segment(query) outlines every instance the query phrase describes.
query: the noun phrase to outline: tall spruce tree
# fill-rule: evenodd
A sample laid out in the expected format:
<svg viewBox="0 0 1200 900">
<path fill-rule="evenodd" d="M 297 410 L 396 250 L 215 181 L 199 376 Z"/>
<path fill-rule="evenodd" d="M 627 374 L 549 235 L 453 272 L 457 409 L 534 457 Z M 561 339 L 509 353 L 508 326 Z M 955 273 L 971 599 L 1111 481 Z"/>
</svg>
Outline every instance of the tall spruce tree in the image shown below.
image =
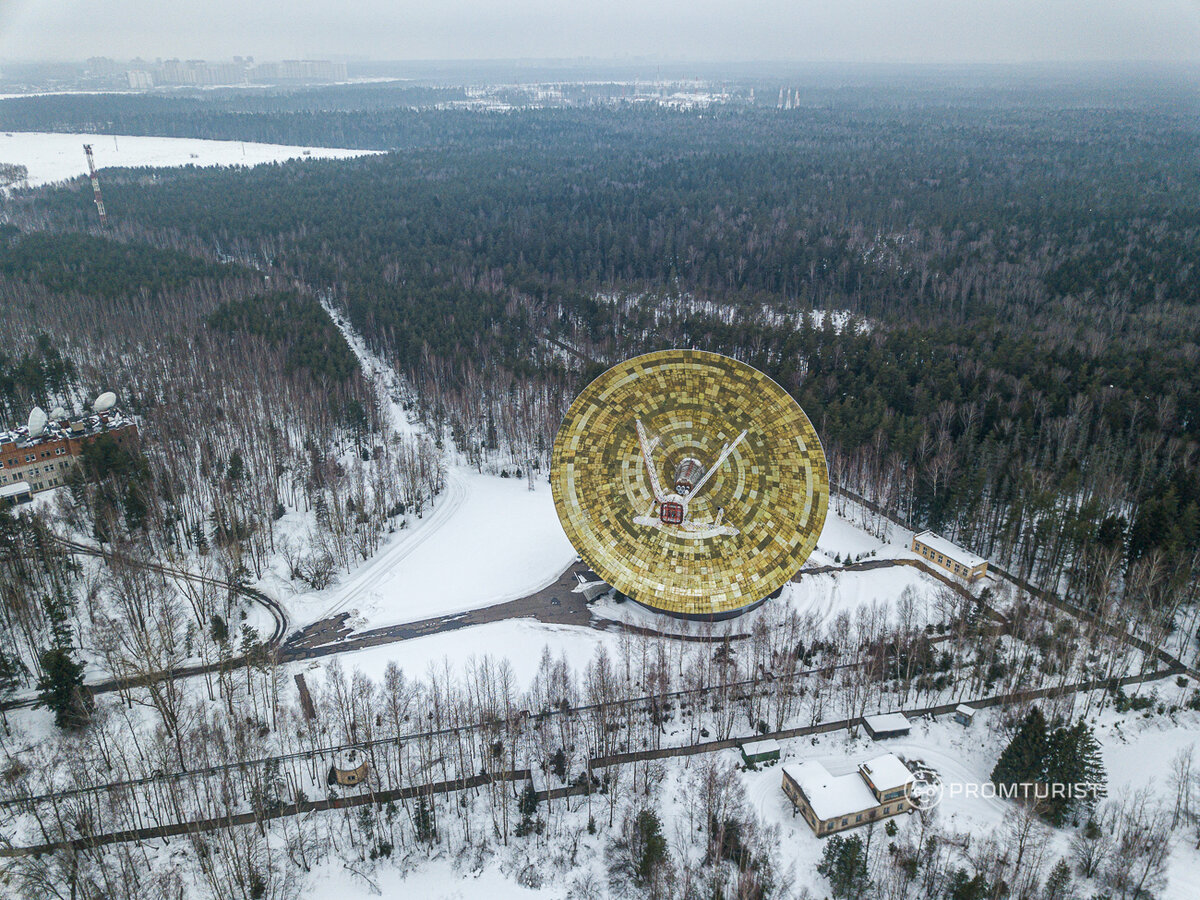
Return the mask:
<svg viewBox="0 0 1200 900">
<path fill-rule="evenodd" d="M 1043 889 L 1043 900 L 1069 900 L 1074 894 L 1071 886 L 1072 876 L 1071 870 L 1065 859 L 1059 859 L 1048 876 Z"/>
<path fill-rule="evenodd" d="M 52 709 L 55 714 L 55 724 L 61 728 L 79 728 L 86 724 L 89 717 L 89 700 L 82 676 L 84 666 L 72 657 L 70 649 L 65 647 L 55 647 L 42 653 L 39 659 L 43 673 L 38 682 L 38 705 Z"/>
<path fill-rule="evenodd" d="M 822 860 L 817 867 L 817 871 L 829 880 L 833 897 L 848 900 L 856 900 L 864 895 L 870 885 L 867 864 L 867 851 L 861 838 L 857 836 L 846 838 L 839 835 L 829 837 L 823 852 Z"/>
<path fill-rule="evenodd" d="M 1051 824 L 1060 827 L 1071 815 L 1077 815 L 1080 810 L 1090 811 L 1105 792 L 1106 773 L 1101 757 L 1099 744 L 1090 728 L 1082 719 L 1072 726 L 1058 728 L 1050 735 L 1046 777 L 1047 783 L 1052 786 L 1064 786 L 1062 791 L 1051 791 L 1046 803 L 1044 815 Z"/>
<path fill-rule="evenodd" d="M 1035 706 L 1030 709 L 1016 734 L 1002 753 L 991 775 L 992 782 L 997 785 L 1019 785 L 1041 782 L 1047 773 L 1047 759 L 1050 749 L 1047 725 L 1040 708 Z"/>
</svg>

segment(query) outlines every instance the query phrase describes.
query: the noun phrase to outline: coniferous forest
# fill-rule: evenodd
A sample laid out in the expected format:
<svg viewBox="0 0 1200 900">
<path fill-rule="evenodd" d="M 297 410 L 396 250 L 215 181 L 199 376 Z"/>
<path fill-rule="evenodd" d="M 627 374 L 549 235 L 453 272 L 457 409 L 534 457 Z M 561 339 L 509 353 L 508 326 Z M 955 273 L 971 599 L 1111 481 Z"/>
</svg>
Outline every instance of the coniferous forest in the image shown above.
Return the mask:
<svg viewBox="0 0 1200 900">
<path fill-rule="evenodd" d="M 1077 597 L 1097 593 L 1098 560 L 1117 560 L 1134 602 L 1175 605 L 1200 543 L 1200 495 L 1195 454 L 1200 418 L 1196 364 L 1200 182 L 1195 169 L 1196 110 L 1181 94 L 1136 83 L 1058 96 L 1047 86 L 1019 95 L 962 90 L 952 102 L 923 102 L 916 90 L 817 91 L 801 109 L 719 108 L 705 112 L 622 106 L 486 112 L 411 108 L 368 111 L 387 138 L 339 135 L 346 142 L 397 148 L 374 157 L 233 171 L 108 172 L 105 187 L 115 223 L 84 266 L 75 236 L 48 253 L 33 235 L 6 242 L 4 273 L 54 289 L 83 278 L 104 293 L 106 259 L 145 244 L 170 255 L 138 272 L 156 285 L 198 276 L 197 267 L 228 259 L 329 294 L 376 347 L 393 358 L 468 449 L 487 442 L 487 422 L 497 420 L 513 459 L 545 462 L 559 417 L 576 390 L 608 362 L 652 348 L 685 344 L 733 354 L 767 370 L 810 411 L 843 483 L 913 523 L 936 528 L 1047 583 L 1066 578 Z M 70 186 L 21 196 L 11 204 L 13 220 L 37 230 L 96 232 L 89 186 L 81 180 Z M 114 98 L 107 126 L 163 133 L 164 99 Z M 199 135 L 240 136 L 226 130 L 237 105 L 180 101 L 176 115 Z M 352 111 L 306 108 L 280 112 L 292 139 L 319 141 Z M 16 123 L 70 121 L 79 100 L 51 98 L 49 104 L 8 100 Z"/>
<path fill-rule="evenodd" d="M 378 151 L 348 160 L 303 159 L 251 168 L 102 169 L 108 228 L 100 227 L 88 178 L 0 194 L 0 429 L 22 424 L 33 405 L 81 410 L 108 389 L 140 426 L 136 448 L 97 440 L 54 500 L 0 514 L 0 816 L 47 844 L 0 869 L 23 896 L 179 896 L 197 882 L 212 896 L 302 897 L 305 873 L 344 853 L 364 869 L 446 854 L 465 872 L 504 852 L 521 884 L 537 888 L 594 852 L 613 896 L 806 897 L 811 873 L 790 872 L 777 832 L 757 820 L 732 765 L 708 760 L 674 768 L 677 747 L 770 735 L 817 740 L 830 721 L 855 741 L 863 714 L 895 708 L 947 719 L 955 703 L 980 700 L 997 732 L 994 786 L 1107 780 L 1093 724 L 1102 711 L 1164 717 L 1197 708 L 1200 554 L 1200 110 L 1188 85 L 1125 73 L 1021 80 L 948 72 L 893 83 L 885 72 L 844 86 L 820 78 L 776 105 L 779 82 L 739 82 L 713 105 L 626 102 L 616 82 L 557 105 L 467 107 L 468 89 L 415 83 L 0 99 L 0 129 L 265 141 Z M 770 603 L 735 637 L 628 629 L 586 661 L 547 649 L 528 688 L 495 656 L 407 672 L 393 662 L 377 680 L 335 662 L 301 692 L 291 677 L 337 642 L 366 633 L 375 581 L 335 605 L 333 591 L 427 516 L 452 515 L 464 474 L 514 477 L 545 493 L 552 443 L 568 404 L 591 379 L 625 357 L 672 346 L 728 353 L 767 372 L 805 408 L 823 442 L 839 512 L 880 542 L 892 526 L 935 530 L 1007 571 L 984 589 L 935 578 L 932 600 L 898 587 L 889 602 L 831 618 Z M 1176 819 L 1142 795 L 1089 793 L 1003 813 L 1003 827 L 971 844 L 935 818 L 827 839 L 817 871 L 838 898 L 1068 898 L 1073 878 L 1132 900 L 1164 883 L 1172 828 L 1198 825 L 1191 753 L 1178 756 Z M 338 784 L 330 762 L 349 746 L 370 754 L 372 802 Z M 884 562 L 842 550 L 819 568 L 832 579 Z M 21 729 L 33 703 L 54 713 L 35 740 Z M 125 838 L 182 839 L 159 853 Z M 581 874 L 570 896 L 606 896 Z M 663 799 L 677 789 L 689 797 L 686 814 Z M 1070 866 L 1049 851 L 1070 841 Z"/>
</svg>

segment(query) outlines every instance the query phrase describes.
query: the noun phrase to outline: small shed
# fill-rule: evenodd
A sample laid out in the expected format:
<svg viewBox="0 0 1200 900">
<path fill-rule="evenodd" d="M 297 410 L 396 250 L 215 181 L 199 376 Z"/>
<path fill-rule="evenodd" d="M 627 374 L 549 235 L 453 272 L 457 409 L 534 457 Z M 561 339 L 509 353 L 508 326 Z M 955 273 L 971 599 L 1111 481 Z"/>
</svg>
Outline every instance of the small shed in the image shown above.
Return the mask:
<svg viewBox="0 0 1200 900">
<path fill-rule="evenodd" d="M 22 503 L 26 503 L 32 501 L 32 491 L 29 483 L 23 480 L 0 486 L 0 506 L 15 506 Z"/>
<path fill-rule="evenodd" d="M 779 762 L 781 749 L 778 742 L 772 738 L 759 741 L 751 741 L 743 742 L 740 746 L 742 756 L 747 765 Z"/>
<path fill-rule="evenodd" d="M 356 748 L 351 748 L 338 753 L 329 773 L 328 781 L 331 785 L 335 783 L 346 786 L 352 786 L 362 783 L 366 778 L 368 768 L 367 757 L 362 751 Z"/>
<path fill-rule="evenodd" d="M 906 717 L 899 712 L 872 715 L 864 717 L 864 727 L 868 734 L 875 740 L 880 740 L 908 735 L 910 731 L 910 724 Z"/>
<path fill-rule="evenodd" d="M 960 704 L 954 709 L 953 717 L 956 722 L 964 726 L 971 726 L 976 710 L 971 706 L 964 704 Z"/>
<path fill-rule="evenodd" d="M 574 593 L 582 594 L 586 603 L 592 603 L 597 599 L 607 593 L 612 587 L 602 580 L 592 580 L 584 581 L 581 576 L 577 576 L 580 580 L 579 584 L 571 590 Z"/>
</svg>

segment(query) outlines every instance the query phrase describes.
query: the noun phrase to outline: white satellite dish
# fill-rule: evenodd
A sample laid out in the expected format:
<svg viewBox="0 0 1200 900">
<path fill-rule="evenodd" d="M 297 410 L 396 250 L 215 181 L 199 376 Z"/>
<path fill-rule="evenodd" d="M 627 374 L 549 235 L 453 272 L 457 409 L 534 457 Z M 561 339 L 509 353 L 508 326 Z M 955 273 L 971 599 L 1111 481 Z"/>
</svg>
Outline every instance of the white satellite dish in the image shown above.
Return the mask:
<svg viewBox="0 0 1200 900">
<path fill-rule="evenodd" d="M 61 405 L 53 408 L 49 415 L 50 420 L 55 421 L 60 421 L 69 417 L 67 412 Z"/>
<path fill-rule="evenodd" d="M 28 423 L 28 436 L 32 438 L 40 436 L 44 431 L 48 418 L 44 410 L 39 407 L 34 407 L 29 416 Z"/>
<path fill-rule="evenodd" d="M 104 392 L 97 397 L 93 404 L 93 410 L 97 413 L 105 412 L 114 407 L 117 401 L 117 398 L 114 392 Z"/>
</svg>

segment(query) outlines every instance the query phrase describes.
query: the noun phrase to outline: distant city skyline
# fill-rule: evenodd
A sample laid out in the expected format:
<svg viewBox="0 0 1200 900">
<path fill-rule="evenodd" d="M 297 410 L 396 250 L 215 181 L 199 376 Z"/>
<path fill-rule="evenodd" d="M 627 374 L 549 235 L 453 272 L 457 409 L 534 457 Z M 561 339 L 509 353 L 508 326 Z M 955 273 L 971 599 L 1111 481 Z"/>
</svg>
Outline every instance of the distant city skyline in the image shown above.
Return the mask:
<svg viewBox="0 0 1200 900">
<path fill-rule="evenodd" d="M 666 61 L 830 61 L 883 63 L 1200 62 L 1200 3 L 1189 0 L 849 0 L 834 5 L 822 0 L 762 0 L 750 4 L 721 0 L 671 0 L 651 4 L 621 0 L 564 3 L 547 0 L 448 0 L 437 5 L 366 0 L 345 6 L 312 0 L 263 0 L 255 5 L 221 0 L 165 6 L 150 0 L 115 0 L 99 5 L 70 0 L 0 0 L 0 59 L 11 62 L 81 61 L 90 57 L 224 60 L 237 55 L 268 59 L 481 60 L 649 57 Z"/>
</svg>

